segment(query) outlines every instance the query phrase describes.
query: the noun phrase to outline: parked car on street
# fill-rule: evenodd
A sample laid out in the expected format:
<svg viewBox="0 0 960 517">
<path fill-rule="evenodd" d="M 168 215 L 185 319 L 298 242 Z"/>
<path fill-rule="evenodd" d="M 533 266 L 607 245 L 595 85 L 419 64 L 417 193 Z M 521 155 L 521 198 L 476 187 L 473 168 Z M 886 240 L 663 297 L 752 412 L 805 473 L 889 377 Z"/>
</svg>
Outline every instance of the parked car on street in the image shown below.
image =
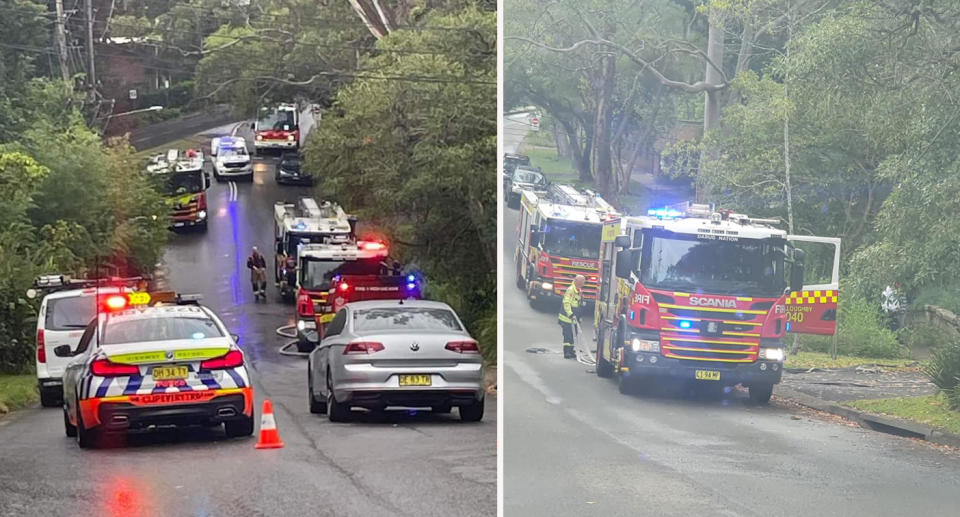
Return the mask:
<svg viewBox="0 0 960 517">
<path fill-rule="evenodd" d="M 308 400 L 311 413 L 326 413 L 331 421 L 339 422 L 349 419 L 353 407 L 377 410 L 398 407 L 430 408 L 435 412 L 446 413 L 456 406 L 463 421 L 479 421 L 483 418 L 485 397 L 483 360 L 477 342 L 468 333 L 454 310 L 442 302 L 415 300 L 377 300 L 349 303 L 339 310 L 327 328 L 325 337 L 308 357 Z"/>
</svg>

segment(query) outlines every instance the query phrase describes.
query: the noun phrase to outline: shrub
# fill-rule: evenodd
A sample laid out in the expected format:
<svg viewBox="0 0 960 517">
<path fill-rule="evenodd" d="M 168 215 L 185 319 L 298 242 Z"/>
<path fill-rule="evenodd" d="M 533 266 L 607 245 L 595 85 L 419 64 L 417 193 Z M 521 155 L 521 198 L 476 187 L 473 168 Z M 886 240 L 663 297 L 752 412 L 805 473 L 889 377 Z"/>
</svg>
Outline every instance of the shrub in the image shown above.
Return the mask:
<svg viewBox="0 0 960 517">
<path fill-rule="evenodd" d="M 895 333 L 884 327 L 878 307 L 863 298 L 852 296 L 844 296 L 845 292 L 840 296 L 838 331 L 838 354 L 880 358 L 898 358 L 904 355 L 905 349 L 899 345 Z M 812 351 L 826 352 L 831 349 L 833 337 L 829 336 L 803 336 L 802 341 L 805 348 Z"/>
<path fill-rule="evenodd" d="M 937 349 L 929 363 L 922 367 L 923 373 L 929 377 L 932 383 L 946 394 L 948 402 L 952 409 L 960 409 L 960 340 L 953 340 Z"/>
<path fill-rule="evenodd" d="M 900 329 L 897 333 L 897 337 L 901 344 L 911 350 L 924 349 L 934 349 L 956 338 L 956 334 L 940 327 L 931 324 L 915 323 Z"/>
</svg>

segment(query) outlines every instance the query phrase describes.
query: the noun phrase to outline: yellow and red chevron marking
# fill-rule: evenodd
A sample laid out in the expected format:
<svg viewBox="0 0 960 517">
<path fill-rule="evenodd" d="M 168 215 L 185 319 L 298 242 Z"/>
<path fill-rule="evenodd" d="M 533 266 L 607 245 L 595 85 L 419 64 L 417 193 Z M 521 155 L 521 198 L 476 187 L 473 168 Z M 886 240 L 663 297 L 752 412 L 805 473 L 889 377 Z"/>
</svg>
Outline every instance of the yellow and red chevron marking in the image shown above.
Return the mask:
<svg viewBox="0 0 960 517">
<path fill-rule="evenodd" d="M 823 291 L 818 290 L 814 291 L 799 291 L 791 292 L 787 297 L 785 301 L 786 305 L 796 305 L 822 303 L 837 303 L 838 299 L 838 292 L 834 290 L 825 290 Z"/>
</svg>

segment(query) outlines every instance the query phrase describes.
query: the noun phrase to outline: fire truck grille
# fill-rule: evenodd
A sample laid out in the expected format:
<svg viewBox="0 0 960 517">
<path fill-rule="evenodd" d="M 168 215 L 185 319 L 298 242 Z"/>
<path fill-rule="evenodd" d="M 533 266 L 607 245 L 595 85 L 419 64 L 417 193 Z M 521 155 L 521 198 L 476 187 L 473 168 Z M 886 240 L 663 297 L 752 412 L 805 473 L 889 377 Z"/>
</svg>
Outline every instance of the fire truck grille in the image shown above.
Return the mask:
<svg viewBox="0 0 960 517">
<path fill-rule="evenodd" d="M 762 315 L 757 314 L 753 314 L 746 312 L 725 312 L 704 311 L 693 309 L 685 309 L 669 308 L 666 313 L 676 316 L 688 318 L 733 320 L 744 321 L 753 321 Z"/>
<path fill-rule="evenodd" d="M 747 363 L 756 361 L 759 347 L 759 343 L 725 338 L 707 338 L 684 336 L 661 336 L 661 349 L 665 357 L 702 361 L 711 361 L 723 363 Z"/>
<path fill-rule="evenodd" d="M 581 274 L 585 276 L 587 280 L 584 286 L 583 295 L 583 299 L 593 300 L 597 299 L 598 284 L 597 280 L 591 280 L 591 278 L 597 279 L 597 269 L 575 267 L 560 263 L 552 263 L 554 275 L 553 281 L 555 294 L 563 295 L 572 282 L 576 275 Z"/>
</svg>

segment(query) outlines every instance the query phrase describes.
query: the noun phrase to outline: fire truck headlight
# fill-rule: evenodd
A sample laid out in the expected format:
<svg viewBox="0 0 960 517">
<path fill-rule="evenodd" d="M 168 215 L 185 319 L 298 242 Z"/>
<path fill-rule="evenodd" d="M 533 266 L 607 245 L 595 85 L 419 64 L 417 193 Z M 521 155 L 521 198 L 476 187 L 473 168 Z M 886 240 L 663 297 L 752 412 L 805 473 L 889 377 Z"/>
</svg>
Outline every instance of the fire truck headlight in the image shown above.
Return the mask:
<svg viewBox="0 0 960 517">
<path fill-rule="evenodd" d="M 759 354 L 761 359 L 780 362 L 784 360 L 785 358 L 784 350 L 781 348 L 761 348 Z"/>
<path fill-rule="evenodd" d="M 553 284 L 549 282 L 542 282 L 541 287 L 542 289 L 547 290 L 552 290 L 553 288 Z"/>
<path fill-rule="evenodd" d="M 207 212 L 204 210 L 202 210 L 198 212 L 198 218 L 201 219 L 205 219 L 207 216 Z"/>
<path fill-rule="evenodd" d="M 660 346 L 659 341 L 647 340 L 642 339 L 638 338 L 634 338 L 631 343 L 631 347 L 634 352 L 651 352 L 658 353 L 660 350 Z"/>
<path fill-rule="evenodd" d="M 298 330 L 302 331 L 305 329 L 306 325 L 304 320 L 300 320 L 297 322 L 297 326 Z"/>
<path fill-rule="evenodd" d="M 290 141 L 294 141 L 295 139 L 294 135 L 290 134 L 292 135 L 288 135 L 287 140 Z"/>
</svg>

